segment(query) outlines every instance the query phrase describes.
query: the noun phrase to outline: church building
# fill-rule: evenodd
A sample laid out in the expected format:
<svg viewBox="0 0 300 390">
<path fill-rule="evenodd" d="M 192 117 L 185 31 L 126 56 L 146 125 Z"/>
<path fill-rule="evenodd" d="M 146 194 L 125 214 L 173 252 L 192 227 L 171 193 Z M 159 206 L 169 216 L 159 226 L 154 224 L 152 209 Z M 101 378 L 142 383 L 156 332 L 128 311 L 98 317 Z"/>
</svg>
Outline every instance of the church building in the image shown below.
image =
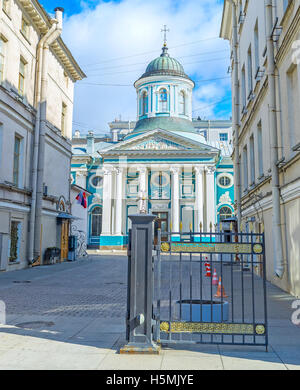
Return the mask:
<svg viewBox="0 0 300 390">
<path fill-rule="evenodd" d="M 209 126 L 200 132 L 199 121 L 192 118 L 192 95 L 195 84 L 185 72 L 181 64 L 169 55 L 165 42 L 161 54 L 148 65 L 145 72 L 134 84 L 137 94 L 137 120 L 132 130 L 130 124 L 126 133 L 121 136 L 117 134 L 115 125 L 111 137 L 98 138 L 91 132 L 82 138 L 78 131 L 73 140 L 73 153 L 71 175 L 72 182 L 88 190 L 93 195 L 88 197 L 88 247 L 104 249 L 120 249 L 126 246 L 130 227 L 129 215 L 138 213 L 140 198 L 145 198 L 147 211 L 157 216 L 155 227 L 155 236 L 159 227 L 163 231 L 182 232 L 217 229 L 219 220 L 233 216 L 234 188 L 231 137 L 231 122 L 227 120 L 227 125 L 222 121 L 219 139 L 209 139 L 207 132 L 211 129 L 218 127 L 218 121 L 209 121 Z"/>
</svg>

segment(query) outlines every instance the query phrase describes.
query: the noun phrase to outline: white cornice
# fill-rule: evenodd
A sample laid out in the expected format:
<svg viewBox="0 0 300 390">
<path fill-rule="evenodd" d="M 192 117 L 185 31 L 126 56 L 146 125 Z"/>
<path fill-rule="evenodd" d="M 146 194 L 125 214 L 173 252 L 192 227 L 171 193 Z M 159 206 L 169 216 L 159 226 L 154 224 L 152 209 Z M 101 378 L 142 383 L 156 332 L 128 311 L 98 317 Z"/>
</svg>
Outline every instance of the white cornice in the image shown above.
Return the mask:
<svg viewBox="0 0 300 390">
<path fill-rule="evenodd" d="M 232 5 L 230 0 L 224 0 L 224 5 L 222 19 L 220 34 L 220 37 L 225 39 L 227 40 L 231 40 L 232 30 L 232 24 L 233 26 L 232 19 Z M 236 4 L 237 6 L 237 0 L 233 0 Z"/>
<path fill-rule="evenodd" d="M 288 184 L 284 187 L 281 188 L 281 205 L 282 205 L 299 198 L 300 188 L 300 179 L 298 179 L 293 182 Z M 269 209 L 272 209 L 272 195 L 271 195 L 264 197 L 261 201 L 257 202 L 256 201 L 257 207 L 251 206 L 244 209 L 242 213 L 243 216 L 247 216 L 252 215 L 252 214 L 257 212 L 257 209 L 265 211 Z"/>
<path fill-rule="evenodd" d="M 73 81 L 83 80 L 86 76 L 77 63 L 69 50 L 66 46 L 61 38 L 58 38 L 51 46 L 52 50 L 59 60 L 64 68 L 69 74 Z M 49 16 L 41 5 L 37 0 L 18 0 L 20 4 L 24 9 L 34 24 L 41 35 L 44 35 L 51 27 L 51 20 Z"/>
<path fill-rule="evenodd" d="M 179 76 L 165 75 L 156 75 L 154 76 L 149 76 L 139 79 L 134 83 L 134 87 L 138 89 L 141 86 L 148 83 L 153 83 L 153 84 L 157 83 L 157 84 L 161 83 L 186 84 L 193 89 L 195 86 L 195 82 L 190 79 L 184 78 Z"/>
</svg>

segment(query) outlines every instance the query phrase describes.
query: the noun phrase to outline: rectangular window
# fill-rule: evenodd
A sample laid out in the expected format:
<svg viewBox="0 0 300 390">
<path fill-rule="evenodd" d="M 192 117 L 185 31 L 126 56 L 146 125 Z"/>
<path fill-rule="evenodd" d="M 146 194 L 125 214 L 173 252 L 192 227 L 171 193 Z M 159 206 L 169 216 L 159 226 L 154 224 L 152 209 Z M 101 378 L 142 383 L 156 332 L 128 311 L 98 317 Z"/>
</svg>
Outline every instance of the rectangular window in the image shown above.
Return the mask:
<svg viewBox="0 0 300 390">
<path fill-rule="evenodd" d="M 257 19 L 254 31 L 254 39 L 255 57 L 255 74 L 260 66 L 259 55 L 259 36 L 258 25 L 258 21 Z"/>
<path fill-rule="evenodd" d="M 253 80 L 252 63 L 252 54 L 251 47 L 250 45 L 248 52 L 248 93 L 250 94 L 253 90 Z"/>
<path fill-rule="evenodd" d="M 4 67 L 5 51 L 4 53 L 5 47 L 5 43 L 4 39 L 0 36 L 0 82 L 4 80 Z"/>
<path fill-rule="evenodd" d="M 14 150 L 13 165 L 13 181 L 14 185 L 19 186 L 20 165 L 20 161 L 21 145 L 21 138 L 17 136 L 15 136 Z"/>
<path fill-rule="evenodd" d="M 62 107 L 61 122 L 61 133 L 64 137 L 66 134 L 66 119 L 67 105 L 64 103 L 62 103 Z"/>
<path fill-rule="evenodd" d="M 255 136 L 251 135 L 250 140 L 250 159 L 251 177 L 251 185 L 255 183 L 255 161 L 254 144 L 254 137 Z"/>
<path fill-rule="evenodd" d="M 18 260 L 19 256 L 20 233 L 20 222 L 15 221 L 11 221 L 10 238 L 10 249 L 9 262 L 15 262 Z"/>
<path fill-rule="evenodd" d="M 26 62 L 22 57 L 20 58 L 19 73 L 18 91 L 18 93 L 22 96 L 24 96 L 25 88 L 25 74 Z"/>
<path fill-rule="evenodd" d="M 243 150 L 243 172 L 244 180 L 243 182 L 244 186 L 244 190 L 245 192 L 248 188 L 248 155 L 247 146 L 245 146 Z"/>
<path fill-rule="evenodd" d="M 263 147 L 262 130 L 262 126 L 260 121 L 257 128 L 257 143 L 258 153 L 259 175 L 260 179 L 263 175 Z"/>
<path fill-rule="evenodd" d="M 299 111 L 299 86 L 298 67 L 294 65 L 291 70 L 287 73 L 287 80 L 288 112 L 289 138 L 290 142 L 290 148 L 293 149 L 300 141 L 300 133 L 299 122 L 300 118 Z"/>
<path fill-rule="evenodd" d="M 228 133 L 220 133 L 219 136 L 220 141 L 228 141 Z"/>
<path fill-rule="evenodd" d="M 21 32 L 23 35 L 24 36 L 28 39 L 29 37 L 29 24 L 27 20 L 23 17 L 22 16 L 21 25 Z"/>
<path fill-rule="evenodd" d="M 242 70 L 241 91 L 242 97 L 242 101 L 243 107 L 242 108 L 246 107 L 246 79 L 245 70 L 245 66 L 243 66 Z"/>
</svg>

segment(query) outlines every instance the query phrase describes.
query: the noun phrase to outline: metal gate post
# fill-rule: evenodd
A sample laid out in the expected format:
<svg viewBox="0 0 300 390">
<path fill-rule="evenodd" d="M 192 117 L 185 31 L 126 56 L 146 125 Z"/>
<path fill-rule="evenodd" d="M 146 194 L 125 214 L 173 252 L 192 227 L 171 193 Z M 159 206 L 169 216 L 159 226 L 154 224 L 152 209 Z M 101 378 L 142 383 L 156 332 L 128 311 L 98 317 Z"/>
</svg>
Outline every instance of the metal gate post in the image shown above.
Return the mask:
<svg viewBox="0 0 300 390">
<path fill-rule="evenodd" d="M 131 233 L 130 254 L 129 259 L 130 263 L 128 279 L 128 303 L 127 326 L 127 344 L 120 349 L 120 353 L 128 353 L 137 354 L 141 353 L 158 354 L 160 349 L 153 341 L 152 332 L 153 279 L 152 250 L 153 228 L 152 223 L 155 218 L 155 215 L 141 214 L 129 216 L 132 223 Z"/>
</svg>

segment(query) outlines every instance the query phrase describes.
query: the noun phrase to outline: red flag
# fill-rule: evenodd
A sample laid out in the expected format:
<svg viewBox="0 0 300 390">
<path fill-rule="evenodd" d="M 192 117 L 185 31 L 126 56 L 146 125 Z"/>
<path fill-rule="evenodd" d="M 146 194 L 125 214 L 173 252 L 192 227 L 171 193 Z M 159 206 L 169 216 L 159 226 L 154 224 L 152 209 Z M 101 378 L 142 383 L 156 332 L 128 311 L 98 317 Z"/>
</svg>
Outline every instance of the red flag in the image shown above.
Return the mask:
<svg viewBox="0 0 300 390">
<path fill-rule="evenodd" d="M 84 208 L 87 208 L 87 203 L 86 196 L 85 192 L 81 191 L 80 192 L 76 197 L 76 199 L 80 205 L 81 204 Z"/>
</svg>

